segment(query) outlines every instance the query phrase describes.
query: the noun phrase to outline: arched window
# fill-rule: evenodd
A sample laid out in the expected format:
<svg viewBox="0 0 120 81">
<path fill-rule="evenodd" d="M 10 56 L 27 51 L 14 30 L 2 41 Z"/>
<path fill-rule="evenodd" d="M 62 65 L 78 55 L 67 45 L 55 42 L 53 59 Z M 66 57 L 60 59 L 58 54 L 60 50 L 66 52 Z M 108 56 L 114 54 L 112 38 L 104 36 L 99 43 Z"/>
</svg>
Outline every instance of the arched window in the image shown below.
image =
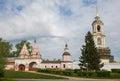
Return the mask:
<svg viewBox="0 0 120 81">
<path fill-rule="evenodd" d="M 97 31 L 100 32 L 101 32 L 101 29 L 99 24 L 97 27 Z"/>
<path fill-rule="evenodd" d="M 67 67 L 65 66 L 67 65 L 63 64 L 63 68 Z"/>
<path fill-rule="evenodd" d="M 101 45 L 101 38 L 97 38 L 97 44 L 100 45 Z"/>
</svg>

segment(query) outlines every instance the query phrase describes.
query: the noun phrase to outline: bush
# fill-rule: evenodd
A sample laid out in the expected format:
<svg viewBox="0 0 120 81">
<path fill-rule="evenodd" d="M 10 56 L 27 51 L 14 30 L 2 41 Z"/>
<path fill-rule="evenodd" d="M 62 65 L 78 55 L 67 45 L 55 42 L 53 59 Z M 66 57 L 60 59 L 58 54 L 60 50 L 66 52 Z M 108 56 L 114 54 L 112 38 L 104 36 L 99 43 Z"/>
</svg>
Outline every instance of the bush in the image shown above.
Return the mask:
<svg viewBox="0 0 120 81">
<path fill-rule="evenodd" d="M 38 72 L 50 73 L 53 73 L 54 69 L 48 68 L 44 69 L 38 69 Z"/>
<path fill-rule="evenodd" d="M 38 69 L 38 72 L 42 72 L 47 73 L 57 74 L 61 75 L 61 74 L 69 76 L 73 74 L 75 72 L 71 69 L 61 70 L 59 70 L 48 68 L 44 69 Z"/>
<path fill-rule="evenodd" d="M 4 77 L 4 71 L 6 63 L 6 59 L 0 55 L 0 77 Z"/>
<path fill-rule="evenodd" d="M 60 70 L 54 70 L 53 73 L 56 74 L 62 74 L 62 71 Z"/>
<path fill-rule="evenodd" d="M 88 71 L 87 74 L 87 76 L 95 76 L 96 73 L 93 71 Z"/>
<path fill-rule="evenodd" d="M 120 73 L 120 69 L 112 69 L 110 70 L 114 73 Z"/>
<path fill-rule="evenodd" d="M 4 70 L 0 69 L 0 77 L 4 77 Z"/>
<path fill-rule="evenodd" d="M 80 69 L 74 69 L 74 73 L 76 73 L 82 70 Z"/>
<path fill-rule="evenodd" d="M 46 68 L 45 71 L 47 73 L 53 73 L 54 69 L 48 68 Z"/>
<path fill-rule="evenodd" d="M 50 73 L 55 74 L 62 74 L 62 72 L 63 71 L 54 69 L 48 68 L 44 69 L 38 69 L 38 72 Z"/>
<path fill-rule="evenodd" d="M 92 76 L 95 76 L 96 73 L 93 71 L 79 71 L 77 72 L 78 76 L 90 76 L 88 77 Z"/>
<path fill-rule="evenodd" d="M 87 74 L 87 72 L 85 71 L 78 71 L 77 74 L 79 76 L 86 76 Z"/>
<path fill-rule="evenodd" d="M 71 69 L 66 69 L 62 71 L 62 74 L 68 76 L 72 75 L 74 71 Z"/>
<path fill-rule="evenodd" d="M 98 77 L 109 77 L 110 75 L 110 71 L 98 71 L 96 72 L 97 76 Z"/>
<path fill-rule="evenodd" d="M 118 73 L 111 73 L 111 78 L 120 78 L 120 74 Z"/>
</svg>

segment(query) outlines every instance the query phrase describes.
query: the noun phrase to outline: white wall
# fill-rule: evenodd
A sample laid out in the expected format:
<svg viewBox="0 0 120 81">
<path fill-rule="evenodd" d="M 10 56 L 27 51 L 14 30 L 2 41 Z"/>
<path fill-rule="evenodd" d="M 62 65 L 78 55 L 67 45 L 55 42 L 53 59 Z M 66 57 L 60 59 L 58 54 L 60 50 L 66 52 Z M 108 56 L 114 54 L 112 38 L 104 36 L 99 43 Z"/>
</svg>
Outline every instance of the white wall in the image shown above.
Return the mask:
<svg viewBox="0 0 120 81">
<path fill-rule="evenodd" d="M 58 68 L 61 68 L 61 64 L 59 63 L 41 63 L 41 67 L 38 68 L 55 68 L 56 68 L 57 65 L 57 69 Z M 45 67 L 45 66 L 46 66 L 47 67 Z"/>
<path fill-rule="evenodd" d="M 14 64 L 7 64 L 5 69 L 8 70 L 14 70 Z"/>
<path fill-rule="evenodd" d="M 37 65 L 36 66 L 37 68 L 41 67 L 41 61 L 43 60 L 39 59 L 16 59 L 15 62 L 15 68 L 16 66 L 15 70 L 18 70 L 19 65 L 21 64 L 25 65 L 25 70 L 27 71 L 30 63 L 32 62 L 36 62 Z"/>
<path fill-rule="evenodd" d="M 73 62 L 73 69 L 80 69 L 79 64 L 78 66 L 79 62 Z"/>
<path fill-rule="evenodd" d="M 110 71 L 112 70 L 110 69 L 120 69 L 120 62 L 115 62 L 117 63 L 108 63 L 104 64 L 104 66 L 100 69 L 104 69 Z M 73 69 L 79 69 L 80 68 L 78 64 L 80 63 L 78 62 L 73 62 Z"/>
<path fill-rule="evenodd" d="M 120 63 L 111 63 L 107 64 L 104 64 L 104 66 L 105 67 L 101 68 L 109 71 L 111 71 L 111 69 L 120 69 Z"/>
</svg>

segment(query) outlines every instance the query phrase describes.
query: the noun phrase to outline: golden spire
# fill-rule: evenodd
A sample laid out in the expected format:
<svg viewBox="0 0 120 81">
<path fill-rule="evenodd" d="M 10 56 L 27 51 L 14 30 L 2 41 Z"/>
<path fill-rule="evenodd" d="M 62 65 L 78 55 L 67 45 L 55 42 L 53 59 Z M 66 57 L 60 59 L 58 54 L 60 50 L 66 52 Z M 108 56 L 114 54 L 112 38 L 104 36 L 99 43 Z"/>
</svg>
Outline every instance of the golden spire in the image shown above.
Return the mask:
<svg viewBox="0 0 120 81">
<path fill-rule="evenodd" d="M 96 5 L 96 17 L 99 17 L 98 9 Z"/>
</svg>

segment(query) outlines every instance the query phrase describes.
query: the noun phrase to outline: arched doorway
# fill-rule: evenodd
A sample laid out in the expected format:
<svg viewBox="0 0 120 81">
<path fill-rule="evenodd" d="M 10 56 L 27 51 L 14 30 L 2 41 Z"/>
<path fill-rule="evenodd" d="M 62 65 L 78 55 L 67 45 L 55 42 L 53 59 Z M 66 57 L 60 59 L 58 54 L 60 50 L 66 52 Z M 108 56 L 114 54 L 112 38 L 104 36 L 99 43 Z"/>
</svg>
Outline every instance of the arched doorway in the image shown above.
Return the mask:
<svg viewBox="0 0 120 81">
<path fill-rule="evenodd" d="M 37 63 L 35 62 L 31 62 L 29 65 L 29 71 L 37 71 L 38 67 L 37 69 Z"/>
<path fill-rule="evenodd" d="M 19 71 L 25 71 L 25 65 L 21 64 L 19 66 Z"/>
</svg>

